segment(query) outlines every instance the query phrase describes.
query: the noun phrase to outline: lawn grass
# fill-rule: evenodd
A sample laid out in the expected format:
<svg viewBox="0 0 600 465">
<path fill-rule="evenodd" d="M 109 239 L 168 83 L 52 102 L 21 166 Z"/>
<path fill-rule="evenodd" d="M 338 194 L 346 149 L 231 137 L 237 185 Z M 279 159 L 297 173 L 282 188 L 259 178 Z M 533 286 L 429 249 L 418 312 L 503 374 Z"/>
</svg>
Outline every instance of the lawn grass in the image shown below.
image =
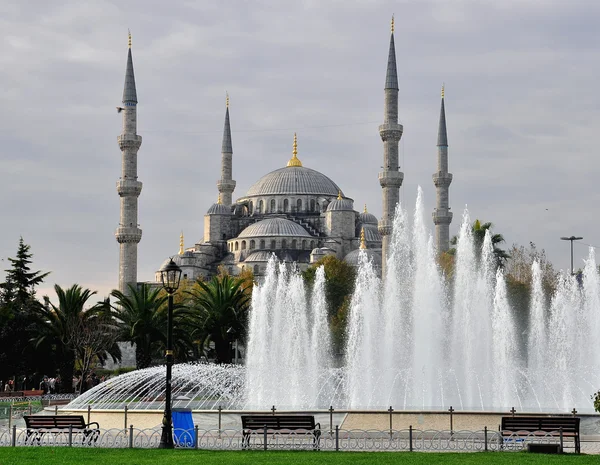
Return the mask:
<svg viewBox="0 0 600 465">
<path fill-rule="evenodd" d="M 567 454 L 563 455 L 532 454 L 523 452 L 457 453 L 375 452 L 253 451 L 152 450 L 144 449 L 84 449 L 78 448 L 28 447 L 12 448 L 3 446 L 0 450 L 0 465 L 77 465 L 84 464 L 107 465 L 187 465 L 210 464 L 227 465 L 316 464 L 344 464 L 361 465 L 366 464 L 439 465 L 469 465 L 473 464 L 508 465 L 549 465 L 563 463 L 583 465 L 600 463 L 600 456 Z"/>
</svg>

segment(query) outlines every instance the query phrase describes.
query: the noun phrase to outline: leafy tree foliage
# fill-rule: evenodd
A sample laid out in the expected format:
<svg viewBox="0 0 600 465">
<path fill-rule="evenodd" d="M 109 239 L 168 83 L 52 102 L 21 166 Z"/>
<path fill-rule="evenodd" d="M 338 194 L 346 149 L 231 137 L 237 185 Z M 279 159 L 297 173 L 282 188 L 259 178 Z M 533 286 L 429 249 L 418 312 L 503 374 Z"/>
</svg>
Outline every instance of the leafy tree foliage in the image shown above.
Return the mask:
<svg viewBox="0 0 600 465">
<path fill-rule="evenodd" d="M 168 296 L 162 288 L 145 284 L 138 286 L 129 286 L 129 295 L 116 290 L 110 294 L 116 299 L 114 315 L 119 327 L 118 337 L 119 341 L 129 342 L 136 347 L 136 369 L 146 368 L 151 366 L 153 358 L 162 359 L 164 355 L 162 352 L 166 345 L 167 338 Z M 175 304 L 173 312 L 173 347 L 176 361 L 185 360 L 192 345 L 186 319 L 186 309 L 179 304 Z"/>
<path fill-rule="evenodd" d="M 503 267 L 510 256 L 507 252 L 498 246 L 506 241 L 501 234 L 496 233 L 492 233 L 493 224 L 490 222 L 482 223 L 477 218 L 472 225 L 471 230 L 473 235 L 475 250 L 477 254 L 480 254 L 484 241 L 486 233 L 489 229 L 491 236 L 491 240 L 493 248 L 496 264 L 497 267 Z M 456 246 L 458 242 L 458 236 L 453 236 L 450 242 L 451 245 Z M 449 250 L 449 254 L 456 254 L 456 248 L 454 247 Z"/>
<path fill-rule="evenodd" d="M 36 298 L 36 287 L 42 283 L 49 273 L 31 270 L 32 256 L 29 245 L 25 244 L 21 237 L 15 258 L 8 258 L 11 266 L 6 272 L 5 282 L 0 284 L 0 348 L 0 379 L 6 380 L 12 376 L 22 376 L 53 367 L 52 353 L 48 350 L 36 351 L 29 342 L 35 331 L 35 313 L 42 306 Z"/>
<path fill-rule="evenodd" d="M 94 304 L 86 310 L 89 299 L 97 292 L 85 289 L 75 284 L 66 290 L 58 285 L 54 286 L 58 301 L 58 306 L 50 303 L 37 309 L 39 325 L 37 329 L 38 333 L 34 338 L 36 347 L 50 344 L 59 361 L 59 370 L 63 387 L 65 392 L 71 392 L 75 361 L 81 353 L 82 347 L 79 343 L 79 332 L 88 326 L 98 322 L 103 317 L 104 305 Z M 100 357 L 105 358 L 105 352 L 114 348 L 112 346 L 95 348 Z"/>
<path fill-rule="evenodd" d="M 319 266 L 324 266 L 325 276 L 325 290 L 328 307 L 328 316 L 332 335 L 333 351 L 337 354 L 342 353 L 344 349 L 347 320 L 347 314 L 351 298 L 354 288 L 356 273 L 355 269 L 345 261 L 339 259 L 334 256 L 326 256 L 307 269 L 303 274 L 305 281 L 312 285 L 314 282 L 317 270 Z"/>
<path fill-rule="evenodd" d="M 248 313 L 250 300 L 247 279 L 231 277 L 225 273 L 212 278 L 209 282 L 198 281 L 188 293 L 191 316 L 196 335 L 199 342 L 199 346 L 206 349 L 210 342 L 214 343 L 216 358 L 217 363 L 231 363 L 231 343 L 237 339 L 244 340 L 246 335 Z"/>
</svg>

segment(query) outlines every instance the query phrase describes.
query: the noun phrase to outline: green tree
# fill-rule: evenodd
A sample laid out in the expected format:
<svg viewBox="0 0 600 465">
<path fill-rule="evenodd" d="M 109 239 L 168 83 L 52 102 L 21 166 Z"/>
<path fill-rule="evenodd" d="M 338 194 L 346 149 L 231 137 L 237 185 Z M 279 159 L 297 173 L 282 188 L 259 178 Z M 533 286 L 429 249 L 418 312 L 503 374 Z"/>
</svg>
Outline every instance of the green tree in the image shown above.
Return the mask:
<svg viewBox="0 0 600 465">
<path fill-rule="evenodd" d="M 505 240 L 502 234 L 492 233 L 493 224 L 491 222 L 481 223 L 480 220 L 476 219 L 471 228 L 476 252 L 479 256 L 483 245 L 486 233 L 489 229 L 496 265 L 496 267 L 504 267 L 510 256 L 505 250 L 500 248 L 499 245 L 505 242 Z M 453 236 L 450 242 L 451 245 L 456 246 L 458 242 L 458 236 Z M 449 254 L 456 254 L 456 248 L 454 247 L 449 250 Z"/>
<path fill-rule="evenodd" d="M 130 286 L 128 295 L 116 290 L 112 291 L 110 295 L 116 298 L 114 315 L 118 326 L 118 340 L 135 344 L 136 358 L 136 368 L 140 369 L 150 367 L 154 358 L 161 358 L 161 349 L 166 348 L 168 307 L 167 306 L 168 296 L 162 288 L 145 284 L 138 286 Z M 186 323 L 186 311 L 181 305 L 175 304 L 173 314 L 173 347 L 176 360 L 181 361 L 187 359 L 187 353 L 191 346 L 190 332 Z"/>
<path fill-rule="evenodd" d="M 346 329 L 347 323 L 347 313 L 354 287 L 356 275 L 355 269 L 346 262 L 331 255 L 325 257 L 318 261 L 306 270 L 303 274 L 304 279 L 309 285 L 313 285 L 318 267 L 323 266 L 325 273 L 325 291 L 328 308 L 328 316 L 332 338 L 333 350 L 335 354 L 339 354 L 343 352 L 345 344 Z"/>
<path fill-rule="evenodd" d="M 347 298 L 353 294 L 356 275 L 356 271 L 350 264 L 331 255 L 321 259 L 303 272 L 303 276 L 306 282 L 311 286 L 315 281 L 316 271 L 320 266 L 324 266 L 325 276 L 326 281 L 325 286 L 326 299 L 328 304 L 328 313 L 329 317 L 336 315 L 338 311 L 342 306 Z"/>
<path fill-rule="evenodd" d="M 6 380 L 10 376 L 21 376 L 53 367 L 52 353 L 48 349 L 36 351 L 33 345 L 29 342 L 35 332 L 35 311 L 42 306 L 36 298 L 36 287 L 40 285 L 49 273 L 38 271 L 31 271 L 32 255 L 29 245 L 25 244 L 21 236 L 15 258 L 7 258 L 12 267 L 6 270 L 5 282 L 0 284 L 0 348 L 0 379 Z"/>
<path fill-rule="evenodd" d="M 192 290 L 188 292 L 190 308 L 200 347 L 206 348 L 210 342 L 214 343 L 217 363 L 231 363 L 231 343 L 237 340 L 245 340 L 250 297 L 247 291 L 247 279 L 233 277 L 224 274 L 213 278 L 207 283 L 198 280 Z"/>
<path fill-rule="evenodd" d="M 80 349 L 78 345 L 78 332 L 89 322 L 98 318 L 99 313 L 103 311 L 103 306 L 95 303 L 87 310 L 88 300 L 97 292 L 85 289 L 75 284 L 66 290 L 58 285 L 54 286 L 58 301 L 58 306 L 50 303 L 37 309 L 39 325 L 37 329 L 37 334 L 33 340 L 38 348 L 44 345 L 51 344 L 59 361 L 58 365 L 63 387 L 65 392 L 72 392 L 72 381 L 75 363 Z"/>
</svg>

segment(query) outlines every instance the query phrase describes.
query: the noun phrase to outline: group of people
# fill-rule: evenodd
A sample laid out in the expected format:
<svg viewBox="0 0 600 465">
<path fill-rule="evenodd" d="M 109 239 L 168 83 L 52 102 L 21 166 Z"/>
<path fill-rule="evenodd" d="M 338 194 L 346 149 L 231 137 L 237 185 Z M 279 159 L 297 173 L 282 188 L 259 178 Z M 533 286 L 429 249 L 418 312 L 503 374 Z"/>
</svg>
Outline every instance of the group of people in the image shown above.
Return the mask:
<svg viewBox="0 0 600 465">
<path fill-rule="evenodd" d="M 39 389 L 42 395 L 63 393 L 65 390 L 59 374 L 54 377 L 44 375 L 37 386 L 34 378 L 25 376 L 21 377 L 12 377 L 5 381 L 0 380 L 0 390 L 6 393 L 22 391 L 29 389 Z M 106 376 L 98 376 L 94 371 L 83 377 L 79 374 L 74 375 L 72 381 L 72 392 L 81 393 L 86 391 L 106 380 Z"/>
</svg>

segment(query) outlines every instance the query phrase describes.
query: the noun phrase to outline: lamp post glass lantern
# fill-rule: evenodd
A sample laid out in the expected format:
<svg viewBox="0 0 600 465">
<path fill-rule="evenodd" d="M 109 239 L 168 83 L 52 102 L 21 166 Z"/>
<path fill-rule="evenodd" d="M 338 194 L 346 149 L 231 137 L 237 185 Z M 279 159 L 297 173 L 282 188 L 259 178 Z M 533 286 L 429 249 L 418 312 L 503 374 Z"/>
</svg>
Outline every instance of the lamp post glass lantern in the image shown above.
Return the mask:
<svg viewBox="0 0 600 465">
<path fill-rule="evenodd" d="M 570 241 L 571 245 L 571 257 L 570 255 L 571 261 L 571 275 L 575 274 L 574 273 L 573 256 L 573 242 L 577 240 L 581 240 L 584 238 L 582 237 L 571 236 L 569 237 L 562 237 L 560 238 L 561 240 Z"/>
<path fill-rule="evenodd" d="M 167 342 L 166 353 L 166 382 L 165 403 L 161 439 L 158 447 L 170 449 L 174 448 L 174 444 L 172 432 L 172 420 L 171 399 L 172 367 L 174 359 L 173 354 L 172 340 L 173 326 L 173 293 L 177 291 L 180 281 L 182 271 L 172 259 L 160 270 L 161 276 L 161 280 L 163 287 L 168 294 Z"/>
</svg>

